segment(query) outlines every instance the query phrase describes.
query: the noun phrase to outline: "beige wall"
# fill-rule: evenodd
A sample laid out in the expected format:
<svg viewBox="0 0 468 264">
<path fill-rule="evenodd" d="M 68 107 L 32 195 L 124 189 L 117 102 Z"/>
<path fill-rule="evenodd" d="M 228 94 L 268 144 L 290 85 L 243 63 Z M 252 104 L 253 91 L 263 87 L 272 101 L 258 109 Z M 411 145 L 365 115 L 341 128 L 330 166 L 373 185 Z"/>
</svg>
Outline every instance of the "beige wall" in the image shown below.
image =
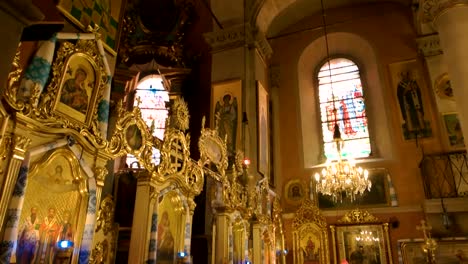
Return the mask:
<svg viewBox="0 0 468 264">
<path fill-rule="evenodd" d="M 423 153 L 437 152 L 441 150 L 438 119 L 429 78 L 425 75 L 427 85 L 421 87 L 423 92 L 428 94 L 429 101 L 424 116 L 431 121 L 433 137 L 416 142 L 412 140 L 404 140 L 400 123 L 400 115 L 394 88 L 391 84 L 388 65 L 410 59 L 419 59 L 415 40 L 416 36 L 412 23 L 411 12 L 408 8 L 394 4 L 383 4 L 354 8 L 345 8 L 328 12 L 327 21 L 333 25 L 328 26 L 330 55 L 344 55 L 356 61 L 360 67 L 366 99 L 370 134 L 372 138 L 374 155 L 371 160 L 359 164 L 367 168 L 376 167 L 384 167 L 389 170 L 397 194 L 399 206 L 407 209 L 411 212 L 396 209 L 394 214 L 401 222 L 400 228 L 391 231 L 394 260 L 396 260 L 396 239 L 422 237 L 415 229 L 423 217 L 421 208 L 424 198 L 424 191 L 418 166 Z M 300 30 L 307 27 L 314 28 L 319 27 L 321 22 L 316 16 L 306 19 L 282 33 L 300 31 L 300 32 L 271 40 L 273 51 L 272 64 L 279 68 L 279 89 L 275 90 L 278 106 L 277 127 L 279 131 L 274 131 L 278 136 L 280 152 L 278 156 L 279 168 L 278 176 L 281 183 L 278 187 L 278 191 L 283 197 L 285 183 L 293 179 L 301 179 L 305 186 L 309 186 L 309 179 L 318 168 L 312 168 L 320 164 L 320 132 L 318 108 L 314 91 L 314 74 L 317 68 L 326 58 L 325 43 L 322 37 L 323 29 L 311 30 Z M 294 212 L 298 207 L 289 204 L 283 200 L 284 212 Z M 286 223 L 286 238 L 290 237 L 291 225 Z M 389 219 L 390 214 L 382 215 L 376 214 L 383 219 Z M 287 244 L 292 247 L 292 242 L 287 239 Z"/>
</svg>

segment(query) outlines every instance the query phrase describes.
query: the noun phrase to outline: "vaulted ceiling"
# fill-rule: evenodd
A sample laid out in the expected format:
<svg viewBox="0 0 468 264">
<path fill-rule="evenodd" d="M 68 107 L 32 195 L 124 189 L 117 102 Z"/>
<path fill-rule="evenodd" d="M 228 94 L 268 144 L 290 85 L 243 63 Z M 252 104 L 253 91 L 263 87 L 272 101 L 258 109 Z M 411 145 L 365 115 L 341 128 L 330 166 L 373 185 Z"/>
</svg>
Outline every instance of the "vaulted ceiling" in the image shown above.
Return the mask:
<svg viewBox="0 0 468 264">
<path fill-rule="evenodd" d="M 274 36 L 288 27 L 295 24 L 308 16 L 321 13 L 321 4 L 320 0 L 265 0 L 259 11 L 256 21 L 257 25 L 261 31 L 266 33 L 268 37 Z M 323 0 L 325 9 L 337 8 L 365 4 L 390 2 L 403 4 L 409 6 L 414 2 L 419 2 L 416 0 Z"/>
</svg>

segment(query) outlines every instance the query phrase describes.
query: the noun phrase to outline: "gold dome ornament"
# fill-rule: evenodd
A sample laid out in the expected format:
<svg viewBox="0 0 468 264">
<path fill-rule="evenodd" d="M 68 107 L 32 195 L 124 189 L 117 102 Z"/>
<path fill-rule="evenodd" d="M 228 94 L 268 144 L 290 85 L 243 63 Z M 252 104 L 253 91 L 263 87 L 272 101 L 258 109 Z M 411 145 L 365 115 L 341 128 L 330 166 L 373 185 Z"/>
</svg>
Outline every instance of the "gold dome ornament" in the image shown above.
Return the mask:
<svg viewBox="0 0 468 264">
<path fill-rule="evenodd" d="M 188 107 L 187 103 L 182 99 L 184 98 L 177 98 L 174 102 L 172 106 L 171 125 L 175 128 L 184 131 L 188 129 L 189 127 L 189 114 Z"/>
</svg>

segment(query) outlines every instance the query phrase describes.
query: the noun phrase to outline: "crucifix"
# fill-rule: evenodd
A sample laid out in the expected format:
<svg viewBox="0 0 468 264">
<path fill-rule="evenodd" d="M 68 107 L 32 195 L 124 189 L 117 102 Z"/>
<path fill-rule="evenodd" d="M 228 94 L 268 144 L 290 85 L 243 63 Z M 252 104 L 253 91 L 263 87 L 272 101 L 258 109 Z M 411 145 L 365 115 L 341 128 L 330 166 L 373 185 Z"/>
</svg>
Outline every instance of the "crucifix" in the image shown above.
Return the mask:
<svg viewBox="0 0 468 264">
<path fill-rule="evenodd" d="M 422 245 L 422 249 L 427 255 L 427 263 L 431 264 L 436 263 L 435 252 L 437 248 L 437 242 L 433 239 L 431 237 L 430 230 L 433 228 L 429 225 L 427 225 L 425 220 L 421 220 L 421 225 L 416 227 L 417 230 L 422 230 L 424 238 L 424 244 Z"/>
<path fill-rule="evenodd" d="M 422 230 L 425 241 L 428 241 L 426 240 L 430 239 L 430 231 L 432 228 L 432 226 L 428 225 L 427 225 L 425 220 L 421 220 L 421 225 L 416 227 L 417 230 Z"/>
</svg>

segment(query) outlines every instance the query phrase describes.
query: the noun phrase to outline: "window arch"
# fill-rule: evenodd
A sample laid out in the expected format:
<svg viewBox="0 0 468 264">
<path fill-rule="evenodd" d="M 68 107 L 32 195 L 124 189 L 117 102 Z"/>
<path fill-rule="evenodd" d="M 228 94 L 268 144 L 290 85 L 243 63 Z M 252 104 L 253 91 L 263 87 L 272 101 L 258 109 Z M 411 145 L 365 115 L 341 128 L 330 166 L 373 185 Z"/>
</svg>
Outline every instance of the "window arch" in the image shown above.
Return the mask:
<svg viewBox="0 0 468 264">
<path fill-rule="evenodd" d="M 338 155 L 333 138 L 334 126 L 336 122 L 339 125 L 341 136 L 345 143 L 342 153 L 343 157 L 361 158 L 368 157 L 371 153 L 371 147 L 369 135 L 365 101 L 364 100 L 363 91 L 359 69 L 355 62 L 345 58 L 334 58 L 326 61 L 321 67 L 317 75 L 318 81 L 320 113 L 324 154 L 327 159 L 337 159 Z"/>
<path fill-rule="evenodd" d="M 168 115 L 168 110 L 166 106 L 166 102 L 169 102 L 169 94 L 164 87 L 162 78 L 158 75 L 149 75 L 140 80 L 136 87 L 134 99 L 134 106 L 138 106 L 138 100 L 140 101 L 139 106 L 141 112 L 142 118 L 150 128 L 154 121 L 155 129 L 153 135 L 154 136 L 162 140 L 164 137 L 165 126 Z M 153 161 L 156 165 L 160 163 L 160 154 L 159 150 L 155 149 L 153 151 Z M 126 163 L 130 168 L 137 161 L 135 157 L 131 155 L 127 155 Z"/>
</svg>

